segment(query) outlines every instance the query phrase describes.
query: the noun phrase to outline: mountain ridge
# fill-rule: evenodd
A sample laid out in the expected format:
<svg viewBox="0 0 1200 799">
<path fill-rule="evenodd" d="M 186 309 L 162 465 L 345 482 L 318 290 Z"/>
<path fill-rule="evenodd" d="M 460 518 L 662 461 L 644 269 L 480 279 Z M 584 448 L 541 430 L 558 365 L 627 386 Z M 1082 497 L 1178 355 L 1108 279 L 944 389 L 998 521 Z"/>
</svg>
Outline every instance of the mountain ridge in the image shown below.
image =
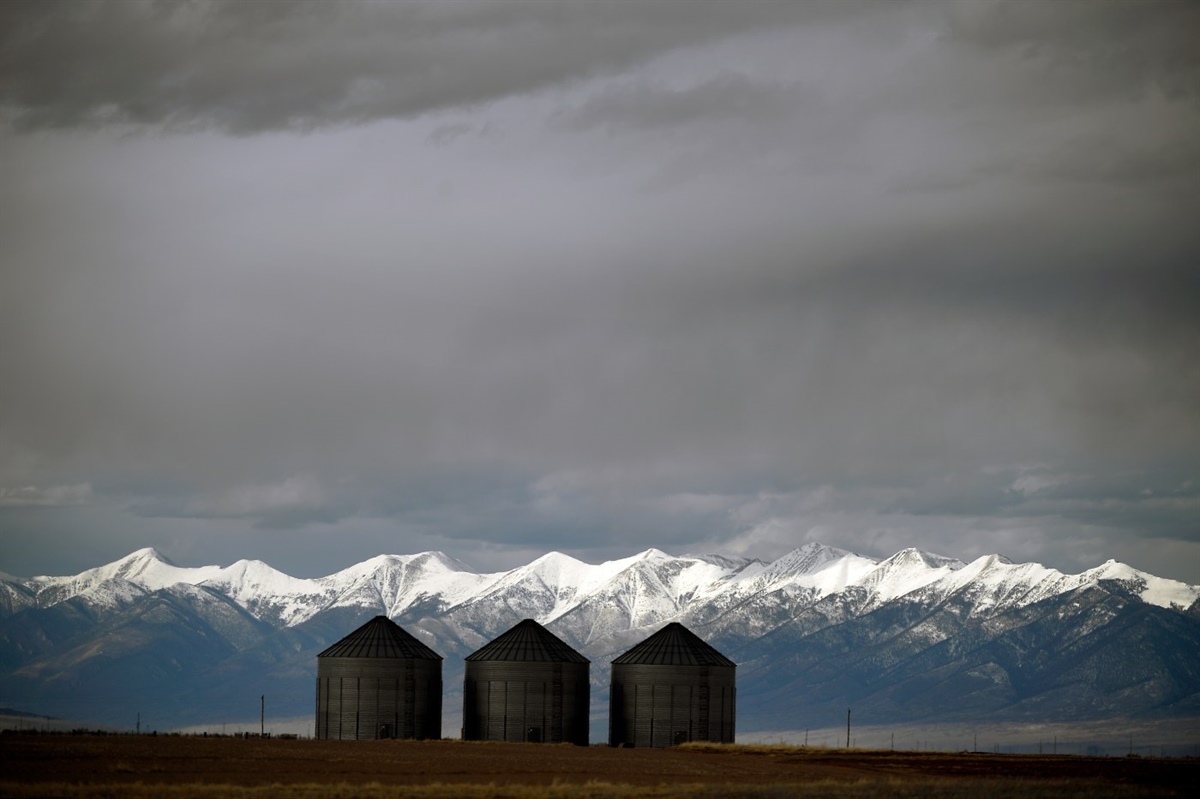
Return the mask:
<svg viewBox="0 0 1200 799">
<path fill-rule="evenodd" d="M 470 567 L 438 550 L 407 555 L 381 554 L 318 578 L 296 578 L 261 561 L 242 559 L 225 566 L 180 567 L 152 547 L 142 548 L 114 561 L 74 575 L 24 578 L 0 572 L 0 583 L 10 587 L 22 586 L 32 590 L 42 608 L 75 596 L 106 580 L 121 578 L 151 592 L 179 583 L 220 585 L 229 595 L 260 599 L 265 594 L 279 596 L 332 593 L 342 597 L 353 588 L 390 570 L 405 572 L 412 565 L 436 561 L 445 572 L 461 574 L 467 583 L 494 588 L 516 575 L 529 572 L 550 561 L 560 571 L 565 560 L 575 580 L 563 581 L 577 587 L 597 584 L 597 579 L 578 576 L 598 572 L 613 576 L 645 560 L 704 563 L 728 573 L 714 578 L 712 582 L 722 581 L 755 564 L 762 567 L 752 578 L 777 582 L 828 571 L 829 563 L 851 568 L 852 576 L 840 583 L 825 580 L 825 592 L 857 584 L 863 575 L 861 561 L 871 562 L 870 572 L 896 565 L 924 567 L 930 573 L 919 584 L 901 579 L 888 596 L 901 595 L 976 564 L 1039 568 L 1076 586 L 1100 579 L 1124 579 L 1146 583 L 1143 600 L 1160 606 L 1185 608 L 1200 599 L 1200 587 L 1161 578 L 1112 559 L 1073 576 L 1033 563 L 1016 563 L 998 554 L 981 556 L 970 562 L 906 547 L 887 558 L 877 559 L 822 544 L 807 543 L 770 562 L 708 554 L 670 555 L 653 547 L 625 558 L 592 565 L 560 552 L 548 552 L 528 564 L 501 573 L 473 572 Z M 883 573 L 870 575 L 873 585 L 883 581 Z M 912 579 L 916 572 L 910 568 L 903 576 Z"/>
<path fill-rule="evenodd" d="M 448 724 L 453 725 L 462 658 L 526 617 L 536 620 L 592 660 L 594 715 L 602 718 L 610 660 L 670 622 L 680 621 L 739 664 L 740 727 L 778 730 L 780 722 L 853 704 L 880 719 L 949 718 L 972 712 L 1024 718 L 1041 713 L 1050 719 L 1120 712 L 1158 717 L 1200 711 L 1200 668 L 1188 664 L 1200 647 L 1200 587 L 1154 576 L 1113 560 L 1071 576 L 1037 563 L 1018 564 L 995 554 L 966 561 L 909 548 L 881 560 L 810 542 L 770 562 L 714 555 L 673 555 L 654 549 L 594 565 L 555 551 L 509 571 L 480 573 L 441 552 L 376 556 L 318 578 L 295 578 L 254 559 L 223 566 L 180 567 L 150 547 L 73 576 L 0 579 L 0 702 L 14 706 L 35 702 L 39 712 L 77 716 L 82 706 L 107 723 L 147 696 L 181 719 L 204 720 L 245 691 L 283 696 L 281 704 L 308 713 L 316 653 L 373 615 L 388 615 L 445 657 Z"/>
</svg>

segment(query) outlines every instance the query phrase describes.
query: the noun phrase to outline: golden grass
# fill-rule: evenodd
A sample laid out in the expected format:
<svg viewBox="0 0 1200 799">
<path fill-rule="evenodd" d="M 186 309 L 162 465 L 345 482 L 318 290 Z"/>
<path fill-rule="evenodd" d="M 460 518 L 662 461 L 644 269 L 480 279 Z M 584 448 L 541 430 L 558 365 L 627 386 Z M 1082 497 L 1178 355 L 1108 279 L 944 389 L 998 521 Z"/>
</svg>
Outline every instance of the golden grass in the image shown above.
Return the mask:
<svg viewBox="0 0 1200 799">
<path fill-rule="evenodd" d="M 815 752 L 826 754 L 845 750 L 832 749 L 825 747 L 806 747 L 802 745 L 781 743 L 775 744 L 757 744 L 723 743 L 700 741 L 681 743 L 675 748 L 688 751 L 724 754 L 793 754 Z M 874 750 L 852 750 L 859 754 L 867 753 Z"/>
<path fill-rule="evenodd" d="M 702 753 L 740 755 L 801 755 L 805 754 L 825 756 L 835 755 L 850 755 L 856 757 L 905 757 L 920 756 L 920 753 L 887 749 L 867 748 L 852 748 L 817 746 L 806 746 L 798 744 L 779 743 L 773 744 L 767 743 L 751 744 L 696 741 L 680 744 L 674 747 L 681 750 Z M 955 753 L 947 752 L 927 753 L 937 757 L 952 757 Z M 972 753 L 964 752 L 960 754 L 974 754 L 985 756 L 992 754 L 985 752 Z"/>
<path fill-rule="evenodd" d="M 982 754 L 914 753 L 772 744 L 718 744 L 698 742 L 667 750 L 590 748 L 487 742 L 337 742 L 39 736 L 0 739 L 0 797 L 31 799 L 99 797 L 153 799 L 326 799 L 635 799 L 716 799 L 723 797 L 751 799 L 865 799 L 882 796 L 981 799 L 1138 799 L 1192 795 L 1200 769 L 1200 762 L 1188 760 L 1099 759 Z"/>
<path fill-rule="evenodd" d="M 20 784 L 0 782 L 0 796 L 16 799 L 208 799 L 640 799 L 786 799 L 874 799 L 881 796 L 909 799 L 1070 799 L 1081 796 L 1090 799 L 1141 799 L 1181 795 L 1175 792 L 1141 786 L 1060 780 L 903 778 L 885 778 L 849 782 L 825 780 L 816 782 L 742 786 L 689 784 L 649 786 L 597 782 L 545 786 L 437 784 L 402 786 L 376 784 L 295 784 L 252 787 L 190 784 L 172 785 L 134 783 L 118 785 Z"/>
</svg>

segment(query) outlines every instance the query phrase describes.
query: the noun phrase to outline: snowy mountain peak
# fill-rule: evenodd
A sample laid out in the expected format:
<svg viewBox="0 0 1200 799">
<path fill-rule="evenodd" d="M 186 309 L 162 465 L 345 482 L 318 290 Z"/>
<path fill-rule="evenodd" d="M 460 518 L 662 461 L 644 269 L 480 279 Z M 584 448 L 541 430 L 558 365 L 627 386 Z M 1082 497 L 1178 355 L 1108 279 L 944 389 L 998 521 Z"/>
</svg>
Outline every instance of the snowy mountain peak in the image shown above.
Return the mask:
<svg viewBox="0 0 1200 799">
<path fill-rule="evenodd" d="M 181 568 L 174 565 L 152 548 L 143 548 L 113 562 L 68 577 L 36 577 L 27 582 L 27 587 L 33 590 L 39 606 L 49 606 L 78 595 L 84 595 L 100 584 L 116 580 L 127 581 L 142 589 L 153 591 L 181 582 L 194 584 L 217 574 L 220 567 Z"/>
<path fill-rule="evenodd" d="M 411 571 L 455 572 L 470 571 L 468 566 L 440 551 L 426 551 L 409 555 L 388 554 L 375 556 L 335 574 L 359 573 L 363 574 L 391 569 L 401 569 Z"/>
<path fill-rule="evenodd" d="M 161 555 L 156 549 L 147 547 L 138 550 L 113 564 L 108 564 L 115 567 L 114 576 L 133 578 L 143 574 L 160 572 L 163 568 L 172 569 L 178 568 L 169 560 Z"/>
<path fill-rule="evenodd" d="M 263 561 L 255 559 L 243 559 L 236 561 L 224 570 L 228 574 L 237 574 L 244 575 L 248 573 L 252 574 L 268 570 L 272 572 L 277 571 Z"/>
<path fill-rule="evenodd" d="M 688 553 L 681 556 L 682 558 L 700 561 L 714 565 L 731 571 L 737 571 L 753 564 L 765 565 L 760 561 L 755 559 L 736 558 L 710 554 L 702 554 Z"/>
<path fill-rule="evenodd" d="M 471 569 L 465 564 L 440 551 L 427 551 L 413 557 L 413 564 L 436 566 L 449 571 L 467 572 Z"/>
<path fill-rule="evenodd" d="M 577 588 L 590 582 L 597 568 L 560 552 L 552 551 L 523 566 L 509 572 L 496 581 L 493 587 L 493 591 L 521 583 L 529 583 L 557 594 L 566 588 Z"/>
<path fill-rule="evenodd" d="M 135 551 L 116 562 L 119 563 L 127 563 L 151 561 L 155 561 L 174 566 L 172 562 L 153 547 L 145 547 Z"/>
<path fill-rule="evenodd" d="M 847 585 L 855 583 L 877 565 L 875 560 L 844 550 L 817 543 L 808 543 L 767 564 L 756 561 L 748 562 L 733 581 L 739 586 L 738 593 L 765 590 L 803 591 L 819 598 L 844 589 Z"/>
<path fill-rule="evenodd" d="M 772 562 L 768 568 L 773 572 L 786 572 L 794 574 L 805 574 L 817 571 L 829 563 L 851 556 L 858 557 L 848 551 L 818 543 L 810 542 L 786 554 Z"/>
<path fill-rule="evenodd" d="M 961 561 L 932 554 L 913 548 L 906 548 L 882 561 L 864 577 L 859 584 L 871 591 L 873 604 L 883 603 L 925 587 L 964 567 Z"/>
<path fill-rule="evenodd" d="M 1099 566 L 1084 573 L 1095 576 L 1098 579 L 1137 579 L 1141 577 L 1142 573 L 1130 566 L 1114 559 L 1109 559 Z"/>
<path fill-rule="evenodd" d="M 535 567 L 539 569 L 560 569 L 562 568 L 573 569 L 588 565 L 584 562 L 558 551 L 551 551 L 529 563 L 530 568 Z"/>
<path fill-rule="evenodd" d="M 1160 607 L 1184 609 L 1189 607 L 1200 600 L 1200 586 L 1194 586 L 1142 572 L 1126 564 L 1110 559 L 1100 566 L 1082 573 L 1079 577 L 1092 582 L 1103 580 L 1119 581 L 1132 589 L 1143 601 Z"/>
<path fill-rule="evenodd" d="M 162 566 L 176 568 L 174 564 L 152 547 L 145 547 L 137 550 L 115 561 L 93 570 L 96 576 L 133 578 Z"/>
<path fill-rule="evenodd" d="M 315 592 L 316 588 L 313 581 L 294 578 L 278 570 L 259 560 L 247 560 L 243 559 L 235 562 L 228 567 L 220 570 L 217 574 L 195 584 L 219 588 L 236 600 L 243 598 L 251 599 L 266 595 L 280 596 Z"/>
<path fill-rule="evenodd" d="M 947 566 L 953 570 L 960 568 L 965 565 L 962 561 L 910 547 L 899 551 L 882 563 L 904 564 L 914 566 L 922 566 L 932 569 L 939 569 Z M 1009 562 L 998 555 L 991 555 L 990 558 Z"/>
</svg>

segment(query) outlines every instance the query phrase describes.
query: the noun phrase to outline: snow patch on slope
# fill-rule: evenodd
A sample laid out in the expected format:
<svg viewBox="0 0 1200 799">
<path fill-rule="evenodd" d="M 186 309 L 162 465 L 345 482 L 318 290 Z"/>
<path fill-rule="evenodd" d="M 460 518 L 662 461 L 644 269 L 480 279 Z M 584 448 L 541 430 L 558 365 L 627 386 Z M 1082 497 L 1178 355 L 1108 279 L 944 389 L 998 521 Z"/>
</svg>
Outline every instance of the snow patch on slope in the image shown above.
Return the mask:
<svg viewBox="0 0 1200 799">
<path fill-rule="evenodd" d="M 1177 581 L 1159 577 L 1140 571 L 1120 562 L 1111 559 L 1100 566 L 1085 572 L 1078 576 L 1092 582 L 1103 580 L 1117 580 L 1136 587 L 1135 593 L 1146 603 L 1166 608 L 1186 609 L 1200 599 L 1200 586 L 1193 586 Z"/>
<path fill-rule="evenodd" d="M 31 579 L 28 584 L 36 593 L 38 605 L 45 607 L 85 593 L 103 583 L 118 579 L 127 581 L 149 591 L 154 591 L 179 583 L 195 584 L 220 574 L 220 567 L 212 566 L 193 568 L 179 568 L 164 558 L 154 548 L 142 548 L 114 562 L 67 577 L 54 577 L 40 576 Z"/>
<path fill-rule="evenodd" d="M 848 551 L 815 543 L 808 543 L 765 565 L 755 561 L 730 580 L 740 592 L 753 593 L 791 588 L 805 589 L 814 593 L 816 599 L 840 591 L 849 585 L 858 583 L 877 566 L 877 561 Z"/>
<path fill-rule="evenodd" d="M 962 561 L 931 554 L 914 548 L 906 548 L 886 559 L 855 583 L 870 591 L 872 605 L 882 604 L 920 589 L 944 578 L 963 568 Z"/>
</svg>

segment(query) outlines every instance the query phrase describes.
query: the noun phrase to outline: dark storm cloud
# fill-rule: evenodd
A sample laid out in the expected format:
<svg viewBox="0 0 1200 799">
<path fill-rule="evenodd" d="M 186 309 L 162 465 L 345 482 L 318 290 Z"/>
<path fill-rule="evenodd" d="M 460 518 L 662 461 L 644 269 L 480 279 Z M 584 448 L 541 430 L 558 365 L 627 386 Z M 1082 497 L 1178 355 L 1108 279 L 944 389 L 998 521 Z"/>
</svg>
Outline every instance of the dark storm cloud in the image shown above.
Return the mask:
<svg viewBox="0 0 1200 799">
<path fill-rule="evenodd" d="M 1200 487 L 1186 479 L 1181 482 L 1179 472 L 1163 468 L 1131 474 L 1058 474 L 1044 468 L 996 469 L 985 472 L 943 476 L 897 491 L 893 501 L 879 505 L 888 512 L 918 516 L 1005 517 L 1011 520 L 1052 518 L 1069 521 L 1079 525 L 1120 530 L 1133 537 L 1200 542 L 1200 529 L 1186 523 L 1187 515 L 1200 513 Z"/>
<path fill-rule="evenodd" d="M 1192 34 L 1200 23 L 1200 9 L 1193 3 L 1164 0 L 1129 2 L 1122 0 L 1099 0 L 1092 2 L 1014 3 L 992 2 L 946 4 L 946 39 L 990 51 L 1007 51 L 1029 61 L 1041 61 L 1050 67 L 1048 79 L 1068 81 L 1076 101 L 1094 99 L 1089 92 L 1080 92 L 1082 81 L 1089 81 L 1096 90 L 1115 96 L 1139 95 L 1153 85 L 1172 96 L 1200 100 L 1200 87 L 1195 80 L 1200 67 L 1200 54 L 1194 46 Z"/>
<path fill-rule="evenodd" d="M 685 10 L 678 3 L 571 3 L 505 2 L 421 3 L 233 2 L 166 3 L 122 1 L 84 3 L 61 1 L 6 4 L 0 28 L 4 33 L 0 96 L 23 128 L 65 127 L 120 121 L 174 127 L 211 126 L 237 133 L 284 129 L 309 129 L 396 117 L 485 102 L 628 66 L 663 52 L 735 34 L 845 12 L 829 4 L 701 2 Z"/>
<path fill-rule="evenodd" d="M 1200 246 L 1192 217 L 1200 202 L 1200 71 L 1181 37 L 1195 5 L 1087 3 L 847 4 L 674 4 L 6 4 L 0 94 L 8 119 L 0 168 L 0 459 L 0 523 L 89 554 L 87 524 L 124 553 L 160 530 L 168 551 L 225 560 L 251 555 L 310 574 L 380 552 L 441 548 L 479 568 L 513 564 L 550 548 L 597 559 L 648 547 L 772 557 L 811 539 L 882 555 L 911 544 L 963 558 L 996 550 L 1069 568 L 1140 553 L 1140 566 L 1197 581 L 1196 485 L 1200 485 Z"/>
<path fill-rule="evenodd" d="M 801 110 L 804 97 L 802 87 L 793 85 L 759 84 L 743 75 L 727 73 L 715 77 L 699 85 L 676 89 L 661 86 L 640 84 L 610 88 L 591 98 L 578 108 L 560 113 L 558 122 L 568 130 L 608 129 L 630 127 L 657 129 L 689 124 L 699 120 L 710 121 L 721 119 L 760 122 L 791 118 Z"/>
</svg>

